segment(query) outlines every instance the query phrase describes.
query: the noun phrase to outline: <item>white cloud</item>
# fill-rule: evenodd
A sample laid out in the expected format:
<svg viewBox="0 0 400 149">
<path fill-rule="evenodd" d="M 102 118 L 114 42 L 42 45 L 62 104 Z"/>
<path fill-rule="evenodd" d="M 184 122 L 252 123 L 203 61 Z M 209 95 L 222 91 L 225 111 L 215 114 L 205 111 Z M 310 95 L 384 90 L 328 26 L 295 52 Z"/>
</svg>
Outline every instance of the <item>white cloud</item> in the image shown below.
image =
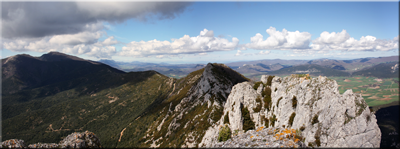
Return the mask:
<svg viewBox="0 0 400 149">
<path fill-rule="evenodd" d="M 309 47 L 313 50 L 324 50 L 328 51 L 332 50 L 349 51 L 387 51 L 391 50 L 398 49 L 398 36 L 394 38 L 392 39 L 394 40 L 385 40 L 377 39 L 376 37 L 372 36 L 362 36 L 359 41 L 355 39 L 349 35 L 346 31 L 347 30 L 342 30 L 342 32 L 338 33 L 333 32 L 329 34 L 328 32 L 324 32 L 319 35 L 321 36 L 311 42 L 313 43 Z"/>
<path fill-rule="evenodd" d="M 275 27 L 271 27 L 265 31 L 270 35 L 265 41 L 262 34 L 258 33 L 253 37 L 251 37 L 251 43 L 245 44 L 245 47 L 248 48 L 261 50 L 268 49 L 283 49 L 281 50 L 290 49 L 301 49 L 308 48 L 311 38 L 311 34 L 307 32 L 301 32 L 297 31 L 293 32 L 288 31 L 285 29 L 282 30 L 282 32 L 278 31 L 277 32 Z"/>
<path fill-rule="evenodd" d="M 98 40 L 105 34 L 99 31 L 97 32 L 83 32 L 75 34 L 68 34 L 60 35 L 48 36 L 41 38 L 34 39 L 30 38 L 25 38 L 27 39 L 22 38 L 14 40 L 8 40 L 3 42 L 3 48 L 13 51 L 29 51 L 42 52 L 57 51 L 72 54 L 76 54 L 80 55 L 83 54 L 94 57 L 101 58 L 109 58 L 116 53 L 116 49 L 113 45 L 119 42 L 115 40 L 113 36 L 109 37 L 103 41 Z"/>
<path fill-rule="evenodd" d="M 228 51 L 236 49 L 239 42 L 237 38 L 233 37 L 231 43 L 227 39 L 215 37 L 212 30 L 203 29 L 198 36 L 194 37 L 190 37 L 189 35 L 185 35 L 178 39 L 172 39 L 172 42 L 166 41 L 159 41 L 155 39 L 148 41 L 139 41 L 141 42 L 132 41 L 122 48 L 121 52 L 118 53 L 118 55 L 123 56 L 133 56 L 137 57 L 159 55 L 168 55 L 189 54 L 204 53 L 216 51 Z"/>
<path fill-rule="evenodd" d="M 263 55 L 267 55 L 271 52 L 267 50 L 265 51 L 261 51 L 257 54 Z"/>
<path fill-rule="evenodd" d="M 236 52 L 235 56 L 239 56 L 243 54 L 242 53 L 241 50 L 237 50 L 237 54 Z"/>
</svg>

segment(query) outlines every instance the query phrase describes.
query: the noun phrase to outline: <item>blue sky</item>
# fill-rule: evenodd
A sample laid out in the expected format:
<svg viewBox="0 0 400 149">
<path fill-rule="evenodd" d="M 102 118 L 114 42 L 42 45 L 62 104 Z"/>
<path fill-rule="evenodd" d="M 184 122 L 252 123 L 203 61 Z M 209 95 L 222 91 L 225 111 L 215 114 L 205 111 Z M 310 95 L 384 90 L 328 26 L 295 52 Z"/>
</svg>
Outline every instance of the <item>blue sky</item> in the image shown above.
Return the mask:
<svg viewBox="0 0 400 149">
<path fill-rule="evenodd" d="M 44 31 L 46 35 L 32 34 L 28 28 L 26 32 L 4 32 L 4 30 L 17 29 L 19 24 L 26 23 L 17 19 L 10 21 L 2 16 L 3 30 L 2 39 L 3 45 L 2 58 L 23 53 L 39 56 L 50 51 L 58 51 L 93 60 L 98 60 L 104 58 L 119 61 L 136 61 L 178 63 L 226 62 L 248 60 L 273 59 L 309 59 L 328 58 L 347 59 L 398 55 L 399 11 L 399 2 L 195 2 L 176 5 L 155 4 L 169 2 L 153 2 L 149 4 L 118 5 L 102 5 L 102 10 L 78 3 L 77 14 L 88 17 L 66 25 L 75 26 L 79 25 L 83 27 L 76 28 L 66 27 L 59 25 L 61 31 Z M 23 6 L 3 3 L 2 8 L 9 8 L 5 12 L 10 16 L 39 18 L 31 21 L 40 21 L 44 15 L 39 13 L 35 14 L 28 13 L 30 6 Z M 55 13 L 54 19 L 73 17 L 74 13 L 63 11 Z M 37 30 L 42 25 L 52 26 L 45 21 L 35 22 L 39 27 L 32 26 L 32 30 Z M 19 7 L 26 12 L 22 13 L 16 11 Z M 68 3 L 57 7 L 69 7 Z M 49 20 L 56 22 L 65 20 Z M 139 9 L 145 6 L 149 9 Z M 186 34 L 188 38 L 183 38 Z M 250 38 L 254 38 L 253 43 Z M 270 34 L 265 31 L 269 30 Z"/>
</svg>

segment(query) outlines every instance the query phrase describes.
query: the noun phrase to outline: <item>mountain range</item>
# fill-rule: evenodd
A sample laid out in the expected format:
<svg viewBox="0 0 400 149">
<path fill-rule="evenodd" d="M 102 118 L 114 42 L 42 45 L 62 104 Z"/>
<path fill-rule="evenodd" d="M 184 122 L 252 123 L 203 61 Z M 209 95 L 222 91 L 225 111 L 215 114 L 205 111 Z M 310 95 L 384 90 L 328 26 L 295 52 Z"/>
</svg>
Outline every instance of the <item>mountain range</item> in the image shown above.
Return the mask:
<svg viewBox="0 0 400 149">
<path fill-rule="evenodd" d="M 391 71 L 385 69 L 385 70 L 380 69 L 382 73 L 374 73 L 374 66 L 381 67 L 379 64 L 383 64 L 393 66 L 399 63 L 399 56 L 391 56 L 389 57 L 367 58 L 363 58 L 348 60 L 323 59 L 307 60 L 287 60 L 277 59 L 267 60 L 245 61 L 226 63 L 227 66 L 249 78 L 255 79 L 260 78 L 261 75 L 266 74 L 284 76 L 296 73 L 309 72 L 313 72 L 309 75 L 338 76 L 354 76 L 358 75 L 382 78 L 393 77 L 398 76 L 398 66 Z M 191 72 L 207 66 L 204 64 L 170 64 L 162 63 L 158 64 L 154 63 L 146 63 L 134 61 L 135 62 L 118 62 L 111 60 L 102 60 L 98 61 L 126 72 L 133 71 L 137 71 L 154 70 L 169 77 L 180 78 L 185 76 Z"/>
<path fill-rule="evenodd" d="M 301 141 L 310 146 L 331 146 L 335 144 L 342 146 L 352 146 L 352 144 L 343 144 L 326 141 L 327 134 L 334 133 L 324 129 L 331 127 L 327 123 L 332 114 L 328 111 L 312 112 L 313 107 L 321 110 L 321 102 L 334 97 L 339 101 L 347 101 L 348 108 L 332 109 L 340 112 L 335 114 L 342 116 L 337 125 L 352 129 L 354 124 L 366 124 L 356 134 L 348 133 L 343 134 L 343 138 L 348 137 L 354 141 L 358 140 L 359 135 L 367 135 L 371 140 L 364 142 L 354 143 L 352 147 L 359 147 L 365 145 L 371 147 L 379 146 L 380 137 L 372 137 L 367 130 L 378 131 L 375 116 L 371 114 L 362 97 L 349 92 L 344 95 L 339 95 L 334 81 L 330 80 L 325 77 L 310 78 L 310 76 L 296 75 L 283 78 L 268 76 L 261 77 L 261 82 L 254 82 L 225 64 L 209 63 L 205 65 L 183 65 L 178 69 L 185 68 L 195 70 L 179 79 L 167 76 L 154 70 L 130 72 L 125 72 L 100 62 L 96 62 L 56 52 L 51 52 L 40 57 L 34 57 L 27 55 L 18 55 L 2 59 L 2 140 L 18 138 L 30 143 L 43 142 L 59 142 L 66 136 L 74 132 L 88 130 L 95 133 L 104 147 L 110 148 L 117 147 L 193 147 L 212 146 L 219 135 L 218 130 L 224 125 L 228 115 L 229 119 L 227 124 L 232 131 L 238 130 L 239 135 L 246 131 L 243 123 L 253 121 L 253 129 L 267 126 L 300 129 L 304 124 L 305 128 L 302 134 L 308 138 Z M 282 74 L 290 73 L 294 71 L 320 75 L 319 70 L 346 72 L 314 64 L 307 64 L 305 69 L 301 64 L 273 71 Z M 289 115 L 279 111 L 292 111 L 297 113 L 298 117 L 294 117 L 295 123 L 289 124 Z M 291 108 L 293 103 L 293 96 L 298 97 L 298 105 L 305 108 Z M 346 107 L 342 102 L 332 103 L 332 108 Z M 322 116 L 314 123 L 313 117 L 318 113 Z M 270 69 L 275 68 L 264 64 L 256 66 Z M 390 71 L 398 72 L 398 67 L 391 66 Z M 243 109 L 247 109 L 247 118 Z M 158 64 L 163 67 L 169 64 Z M 305 104 L 310 98 L 312 102 Z M 318 97 L 311 96 L 315 93 Z M 321 137 L 321 142 L 316 141 Z M 309 113 L 305 115 L 300 113 Z"/>
</svg>

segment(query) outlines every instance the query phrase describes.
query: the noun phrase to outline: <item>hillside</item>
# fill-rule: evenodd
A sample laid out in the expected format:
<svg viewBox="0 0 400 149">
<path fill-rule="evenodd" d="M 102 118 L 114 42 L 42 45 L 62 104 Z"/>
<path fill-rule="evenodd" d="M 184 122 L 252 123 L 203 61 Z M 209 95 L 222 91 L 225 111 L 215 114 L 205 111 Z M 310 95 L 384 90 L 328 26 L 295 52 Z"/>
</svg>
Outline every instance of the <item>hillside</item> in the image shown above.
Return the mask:
<svg viewBox="0 0 400 149">
<path fill-rule="evenodd" d="M 142 116 L 134 121 L 124 129 L 126 134 L 122 137 L 120 142 L 117 147 L 129 147 L 133 146 L 144 147 L 193 147 L 198 146 L 207 128 L 220 119 L 221 117 L 222 108 L 233 85 L 249 80 L 223 64 L 209 63 L 206 67 L 191 73 L 186 77 L 176 81 L 175 85 L 175 90 L 171 93 L 170 97 L 158 105 L 152 108 Z"/>
<path fill-rule="evenodd" d="M 134 72 L 126 73 L 103 64 L 97 64 L 84 61 L 74 60 L 51 62 L 44 61 L 30 56 L 25 55 L 22 59 L 27 59 L 31 61 L 18 61 L 14 64 L 9 60 L 2 69 L 9 69 L 16 74 L 21 74 L 22 78 L 26 78 L 27 80 L 17 78 L 18 75 L 12 75 L 9 79 L 14 77 L 21 80 L 22 85 L 27 84 L 26 87 L 7 94 L 3 94 L 2 99 L 3 103 L 2 108 L 3 119 L 2 124 L 3 140 L 17 138 L 25 140 L 26 143 L 47 142 L 59 142 L 62 138 L 75 131 L 83 131 L 88 130 L 96 133 L 105 147 L 116 147 L 122 127 L 127 125 L 142 113 L 151 105 L 167 97 L 174 87 L 172 85 L 175 80 L 160 74 L 154 71 Z M 11 88 L 15 88 L 12 83 L 4 83 L 8 79 L 3 79 L 3 91 Z M 60 75 L 62 76 L 54 77 L 54 82 L 46 81 L 45 77 L 40 77 L 41 73 L 49 77 Z M 38 70 L 34 69 L 34 73 L 29 73 L 29 70 L 23 70 L 28 66 L 34 68 L 43 68 Z M 30 79 L 40 82 L 33 85 L 29 84 Z M 64 72 L 73 76 L 72 77 L 61 74 Z M 3 78 L 8 75 L 3 73 Z M 18 55 L 15 59 L 19 60 Z"/>
<path fill-rule="evenodd" d="M 390 62 L 388 63 L 383 63 L 367 68 L 357 71 L 353 72 L 352 75 L 355 76 L 364 76 L 369 77 L 388 78 L 394 78 L 399 77 L 399 62 Z"/>
<path fill-rule="evenodd" d="M 302 65 L 299 65 L 288 68 L 284 68 L 276 71 L 270 72 L 267 74 L 274 75 L 281 75 L 279 76 L 294 74 L 309 74 L 315 76 L 320 76 L 318 75 L 327 76 L 350 76 L 350 74 L 346 72 L 339 70 L 334 69 L 325 67 L 319 65 L 313 64 L 306 64 Z"/>
</svg>

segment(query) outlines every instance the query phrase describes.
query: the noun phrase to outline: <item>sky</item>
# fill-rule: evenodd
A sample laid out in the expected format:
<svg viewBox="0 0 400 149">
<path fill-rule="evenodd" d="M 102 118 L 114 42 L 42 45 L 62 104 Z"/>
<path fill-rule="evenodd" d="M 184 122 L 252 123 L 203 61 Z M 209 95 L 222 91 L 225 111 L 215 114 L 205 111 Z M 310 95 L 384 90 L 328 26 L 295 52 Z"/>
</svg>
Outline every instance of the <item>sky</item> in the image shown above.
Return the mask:
<svg viewBox="0 0 400 149">
<path fill-rule="evenodd" d="M 23 53 L 38 56 L 52 51 L 56 51 L 92 60 L 108 59 L 127 62 L 135 61 L 159 63 L 163 62 L 176 64 L 187 63 L 194 63 L 246 61 L 268 59 L 296 59 L 307 60 L 324 58 L 343 59 L 352 59 L 370 57 L 399 56 L 399 1 L 373 2 L 330 2 L 260 1 L 246 2 L 174 1 L 139 2 L 135 1 L 112 2 L 98 1 L 65 1 L 61 2 L 32 1 L 28 2 L 1 2 L 1 58 Z"/>
</svg>

